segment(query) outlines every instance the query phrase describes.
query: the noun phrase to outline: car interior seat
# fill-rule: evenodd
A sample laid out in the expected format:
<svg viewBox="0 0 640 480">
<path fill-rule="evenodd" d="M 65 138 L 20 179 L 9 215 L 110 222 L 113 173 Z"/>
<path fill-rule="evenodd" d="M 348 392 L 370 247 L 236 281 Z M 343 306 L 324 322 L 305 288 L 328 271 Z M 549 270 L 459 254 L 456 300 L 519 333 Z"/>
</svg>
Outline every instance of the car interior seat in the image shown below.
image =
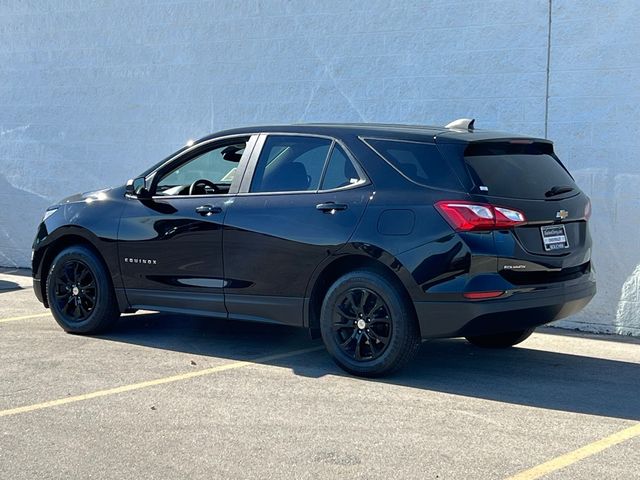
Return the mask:
<svg viewBox="0 0 640 480">
<path fill-rule="evenodd" d="M 265 178 L 264 187 L 264 191 L 304 191 L 308 189 L 310 184 L 310 178 L 303 164 L 296 162 L 289 162 L 284 164 L 274 171 L 270 172 L 269 176 Z"/>
</svg>

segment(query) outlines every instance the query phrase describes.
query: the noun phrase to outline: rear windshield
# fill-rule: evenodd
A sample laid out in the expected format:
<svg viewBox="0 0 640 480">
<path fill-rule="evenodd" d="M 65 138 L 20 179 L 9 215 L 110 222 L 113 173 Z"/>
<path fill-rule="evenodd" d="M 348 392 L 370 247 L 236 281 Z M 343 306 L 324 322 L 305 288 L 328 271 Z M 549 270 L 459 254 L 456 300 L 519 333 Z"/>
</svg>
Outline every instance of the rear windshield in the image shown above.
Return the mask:
<svg viewBox="0 0 640 480">
<path fill-rule="evenodd" d="M 441 156 L 435 144 L 428 143 L 374 139 L 366 139 L 366 143 L 370 146 L 392 166 L 410 180 L 421 185 L 434 188 L 461 191 L 462 187 L 456 175 L 448 164 Z"/>
<path fill-rule="evenodd" d="M 465 151 L 465 161 L 469 172 L 476 186 L 474 192 L 493 196 L 528 199 L 543 199 L 551 197 L 550 193 L 554 187 L 570 187 L 570 191 L 566 188 L 562 189 L 563 193 L 556 196 L 561 197 L 571 196 L 577 194 L 577 188 L 572 178 L 553 154 L 551 145 L 543 143 L 517 144 L 506 142 L 491 142 L 470 144 Z"/>
</svg>

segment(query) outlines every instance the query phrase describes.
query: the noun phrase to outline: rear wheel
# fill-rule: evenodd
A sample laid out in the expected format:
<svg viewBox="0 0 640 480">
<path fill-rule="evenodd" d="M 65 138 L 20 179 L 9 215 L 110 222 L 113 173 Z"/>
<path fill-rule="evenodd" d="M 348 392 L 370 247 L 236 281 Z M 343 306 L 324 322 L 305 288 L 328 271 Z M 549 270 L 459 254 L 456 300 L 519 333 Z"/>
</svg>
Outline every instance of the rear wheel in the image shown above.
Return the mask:
<svg viewBox="0 0 640 480">
<path fill-rule="evenodd" d="M 405 296 L 391 281 L 384 276 L 370 271 L 357 271 L 345 275 L 337 280 L 328 291 L 322 306 L 320 322 L 322 337 L 326 347 L 336 363 L 346 371 L 355 375 L 371 377 L 388 374 L 402 367 L 415 355 L 419 348 L 421 340 L 416 320 Z"/>
<path fill-rule="evenodd" d="M 472 344 L 480 347 L 489 348 L 507 348 L 513 346 L 522 342 L 531 336 L 535 329 L 528 329 L 491 335 L 471 336 L 464 337 Z"/>
<path fill-rule="evenodd" d="M 81 246 L 73 246 L 65 249 L 57 255 L 52 264 L 47 279 L 47 296 L 52 314 L 57 322 L 66 332 L 81 334 L 94 334 L 103 332 L 110 328 L 119 317 L 119 310 L 109 275 L 101 260 L 88 248 Z"/>
</svg>

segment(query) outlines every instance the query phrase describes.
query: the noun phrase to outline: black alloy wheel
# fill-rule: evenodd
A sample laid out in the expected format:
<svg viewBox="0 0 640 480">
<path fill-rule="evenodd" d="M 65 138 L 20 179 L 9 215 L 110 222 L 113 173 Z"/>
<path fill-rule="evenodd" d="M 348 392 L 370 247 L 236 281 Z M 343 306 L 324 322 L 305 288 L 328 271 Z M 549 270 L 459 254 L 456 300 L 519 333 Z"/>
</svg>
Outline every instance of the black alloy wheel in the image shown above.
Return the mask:
<svg viewBox="0 0 640 480">
<path fill-rule="evenodd" d="M 401 368 L 413 358 L 419 349 L 421 341 L 417 320 L 408 296 L 391 273 L 369 270 L 357 270 L 348 273 L 337 279 L 325 294 L 320 313 L 320 329 L 323 341 L 329 353 L 337 364 L 349 373 L 367 377 L 376 377 L 389 374 Z"/>
<path fill-rule="evenodd" d="M 392 333 L 392 319 L 389 308 L 381 297 L 374 292 L 366 288 L 352 288 L 343 295 L 341 301 L 336 306 L 334 313 L 333 331 L 340 349 L 347 355 L 358 361 L 375 359 L 379 357 L 386 349 L 390 341 Z"/>
<path fill-rule="evenodd" d="M 56 321 L 66 332 L 78 334 L 92 334 L 101 333 L 109 329 L 119 318 L 120 312 L 113 286 L 110 273 L 101 258 L 91 249 L 82 245 L 66 247 L 53 260 L 46 279 L 46 294 L 51 311 Z"/>
<path fill-rule="evenodd" d="M 96 305 L 98 294 L 95 277 L 93 275 L 89 267 L 81 261 L 77 260 L 69 260 L 56 272 L 54 300 L 57 304 L 58 309 L 72 322 L 80 322 L 85 320 L 90 316 Z"/>
</svg>

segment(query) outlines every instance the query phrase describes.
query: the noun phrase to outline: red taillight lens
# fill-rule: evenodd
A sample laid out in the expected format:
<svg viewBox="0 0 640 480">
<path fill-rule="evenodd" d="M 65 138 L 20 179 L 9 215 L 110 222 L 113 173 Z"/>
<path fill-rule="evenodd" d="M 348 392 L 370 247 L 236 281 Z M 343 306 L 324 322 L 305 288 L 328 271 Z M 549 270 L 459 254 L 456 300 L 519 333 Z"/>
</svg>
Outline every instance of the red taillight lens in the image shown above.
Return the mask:
<svg viewBox="0 0 640 480">
<path fill-rule="evenodd" d="M 440 201 L 435 204 L 435 207 L 455 230 L 460 231 L 489 230 L 503 228 L 509 228 L 526 222 L 526 218 L 522 212 L 509 208 L 499 207 L 489 204 L 485 204 L 460 201 Z"/>
<path fill-rule="evenodd" d="M 451 225 L 456 230 L 466 231 L 493 228 L 495 224 L 495 217 L 492 208 L 483 205 L 479 205 L 461 202 L 452 202 L 442 201 L 436 203 L 435 207 Z"/>
</svg>

